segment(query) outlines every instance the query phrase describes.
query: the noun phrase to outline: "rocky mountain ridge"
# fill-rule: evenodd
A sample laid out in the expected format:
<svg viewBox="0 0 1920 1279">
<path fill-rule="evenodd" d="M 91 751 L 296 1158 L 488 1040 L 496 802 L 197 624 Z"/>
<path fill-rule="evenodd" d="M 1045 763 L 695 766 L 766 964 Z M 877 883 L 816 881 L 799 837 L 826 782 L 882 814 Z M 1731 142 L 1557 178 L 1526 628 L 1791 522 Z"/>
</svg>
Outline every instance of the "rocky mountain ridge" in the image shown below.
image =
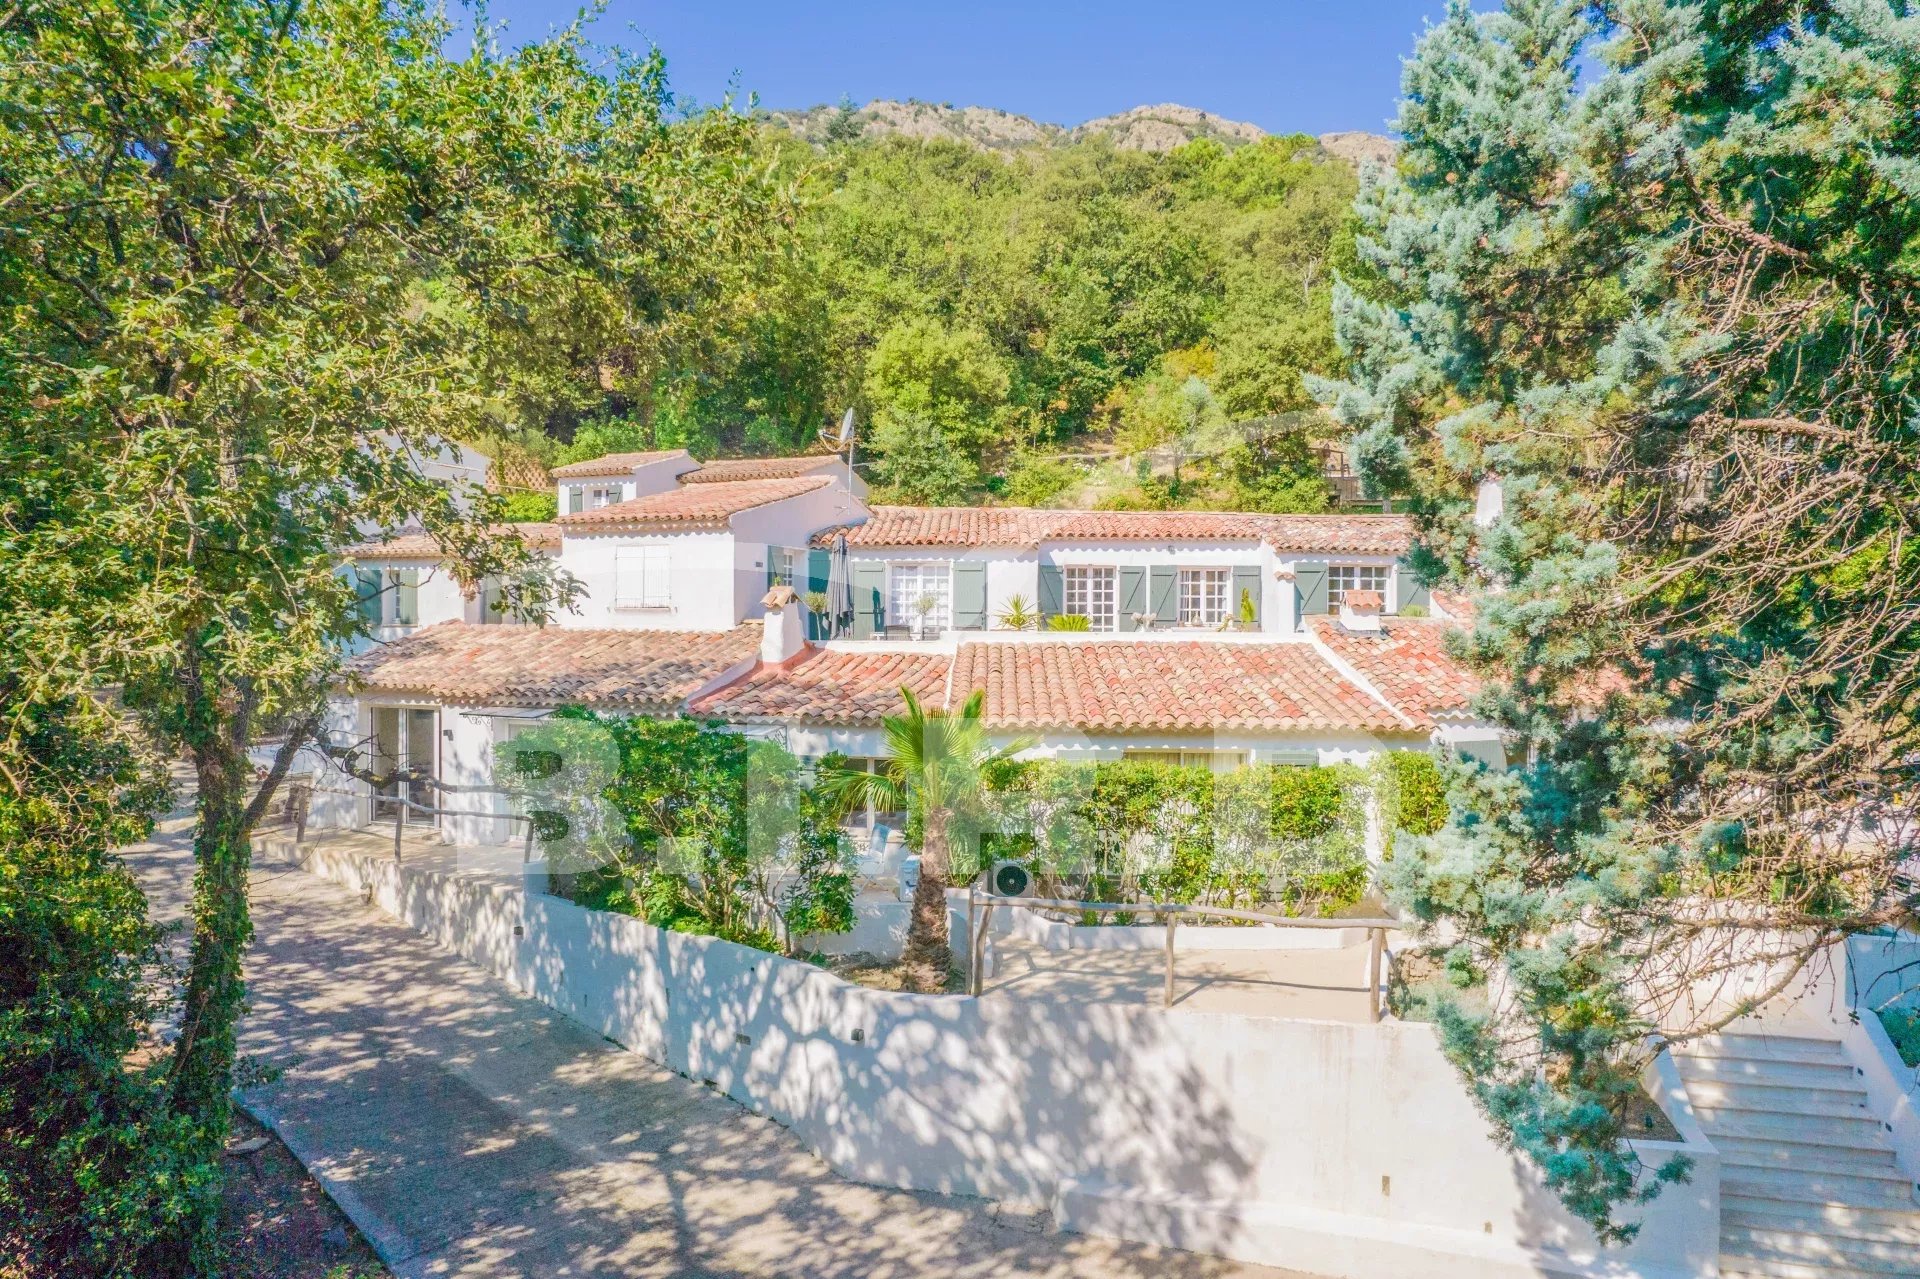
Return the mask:
<svg viewBox="0 0 1920 1279">
<path fill-rule="evenodd" d="M 813 143 L 901 136 L 924 139 L 945 138 L 988 150 L 1009 151 L 1106 138 L 1118 149 L 1163 152 L 1200 138 L 1212 138 L 1228 146 L 1243 145 L 1268 135 L 1258 126 L 1176 103 L 1141 106 L 1067 127 L 996 108 L 877 99 L 859 107 L 820 105 L 802 110 L 768 111 L 765 117 Z M 1320 135 L 1320 146 L 1329 154 L 1355 164 L 1368 160 L 1391 163 L 1395 148 L 1393 139 L 1359 130 Z"/>
</svg>

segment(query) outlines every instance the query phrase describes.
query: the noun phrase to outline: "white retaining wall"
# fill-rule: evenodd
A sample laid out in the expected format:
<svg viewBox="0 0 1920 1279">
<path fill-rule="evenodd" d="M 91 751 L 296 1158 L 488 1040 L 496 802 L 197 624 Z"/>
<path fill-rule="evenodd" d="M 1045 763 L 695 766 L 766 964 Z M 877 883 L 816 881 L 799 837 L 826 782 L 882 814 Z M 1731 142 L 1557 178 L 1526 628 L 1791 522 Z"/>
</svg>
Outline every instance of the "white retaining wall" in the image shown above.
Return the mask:
<svg viewBox="0 0 1920 1279">
<path fill-rule="evenodd" d="M 1033 909 L 1020 907 L 1016 899 L 994 906 L 993 934 L 1030 942 L 1049 950 L 1164 951 L 1166 932 L 1164 924 L 1083 926 L 1047 919 Z M 1199 924 L 1183 919 L 1174 932 L 1175 953 L 1320 949 L 1339 949 L 1366 943 L 1367 929 L 1315 928 L 1262 925 L 1241 927 Z"/>
<path fill-rule="evenodd" d="M 1646 1212 L 1641 1236 L 1629 1249 L 1601 1252 L 1520 1161 L 1496 1148 L 1426 1024 L 1363 1025 L 1163 1010 L 1133 1005 L 1036 1006 L 1019 1000 L 900 995 L 850 985 L 813 966 L 504 886 L 355 855 L 320 844 L 305 849 L 312 870 L 354 890 L 535 998 L 788 1126 L 840 1173 L 870 1183 L 1050 1205 L 1064 1227 L 1359 1279 L 1474 1279 L 1555 1273 L 1673 1279 L 1718 1273 L 1718 1160 L 1709 1145 L 1640 1144 L 1650 1164 L 1683 1149 L 1696 1159 L 1692 1184 L 1669 1188 Z"/>
</svg>

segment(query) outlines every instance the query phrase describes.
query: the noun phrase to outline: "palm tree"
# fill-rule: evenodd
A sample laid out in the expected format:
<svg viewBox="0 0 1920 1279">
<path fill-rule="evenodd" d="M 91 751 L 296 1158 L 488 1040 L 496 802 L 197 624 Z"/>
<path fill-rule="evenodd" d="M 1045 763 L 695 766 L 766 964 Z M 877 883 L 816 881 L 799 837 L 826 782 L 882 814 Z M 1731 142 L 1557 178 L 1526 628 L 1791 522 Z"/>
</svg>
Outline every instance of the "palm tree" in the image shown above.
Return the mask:
<svg viewBox="0 0 1920 1279">
<path fill-rule="evenodd" d="M 867 803 L 883 811 L 918 811 L 922 819 L 919 875 L 913 897 L 906 947 L 902 958 L 903 976 L 908 987 L 925 991 L 941 989 L 951 966 L 946 900 L 951 864 L 951 840 L 956 820 L 978 812 L 984 800 L 984 769 L 1010 758 L 1029 744 L 1025 740 L 994 747 L 983 722 L 984 690 L 973 693 L 958 712 L 925 709 L 910 688 L 902 687 L 904 713 L 882 718 L 889 753 L 884 769 L 872 773 L 843 768 L 826 773 L 820 780 L 843 814 Z"/>
</svg>

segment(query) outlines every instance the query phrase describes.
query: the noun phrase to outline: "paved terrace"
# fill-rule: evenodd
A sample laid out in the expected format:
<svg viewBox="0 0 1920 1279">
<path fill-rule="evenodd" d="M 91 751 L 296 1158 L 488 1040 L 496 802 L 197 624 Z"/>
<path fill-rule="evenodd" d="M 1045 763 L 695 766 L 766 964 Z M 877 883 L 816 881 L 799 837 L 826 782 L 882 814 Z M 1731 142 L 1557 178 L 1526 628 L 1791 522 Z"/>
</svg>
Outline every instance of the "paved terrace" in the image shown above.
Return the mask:
<svg viewBox="0 0 1920 1279">
<path fill-rule="evenodd" d="M 839 1179 L 779 1126 L 596 1036 L 296 865 L 258 866 L 251 881 L 256 937 L 247 962 L 252 1008 L 242 1024 L 241 1051 L 284 1072 L 276 1082 L 247 1092 L 246 1104 L 274 1127 L 355 1220 L 399 1278 L 570 1279 L 581 1276 L 750 1276 L 852 1279 L 1031 1277 L 1109 1279 L 1312 1279 L 1289 1272 L 1048 1230 L 1048 1217 L 977 1200 L 879 1189 Z M 129 854 L 161 920 L 180 915 L 193 872 L 184 818 Z M 411 839 L 402 855 L 452 862 L 450 853 Z"/>
</svg>

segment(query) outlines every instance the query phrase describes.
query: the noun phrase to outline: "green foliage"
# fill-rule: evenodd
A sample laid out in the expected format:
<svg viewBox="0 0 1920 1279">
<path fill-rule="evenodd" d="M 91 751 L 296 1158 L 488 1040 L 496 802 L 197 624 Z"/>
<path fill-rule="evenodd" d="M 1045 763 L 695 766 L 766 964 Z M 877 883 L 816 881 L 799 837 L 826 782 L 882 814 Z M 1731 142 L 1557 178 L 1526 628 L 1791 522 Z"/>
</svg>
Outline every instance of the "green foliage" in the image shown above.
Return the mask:
<svg viewBox="0 0 1920 1279">
<path fill-rule="evenodd" d="M 986 824 L 994 857 L 1016 853 L 1050 893 L 1096 900 L 1161 900 L 1269 908 L 1300 914 L 1349 905 L 1360 898 L 1368 882 L 1365 842 L 1367 778 L 1348 766 L 1303 768 L 1254 764 L 1219 774 L 1208 768 L 1141 760 L 1093 763 L 1034 761 L 1000 765 L 988 773 L 997 804 Z"/>
<path fill-rule="evenodd" d="M 1024 740 L 994 745 L 982 718 L 985 692 L 975 691 L 957 711 L 927 710 L 909 687 L 901 687 L 904 712 L 882 719 L 887 746 L 886 766 L 877 772 L 857 771 L 842 765 L 820 770 L 820 785 L 834 812 L 843 814 L 861 806 L 909 813 L 908 839 L 919 851 L 920 867 L 912 904 L 903 964 L 911 984 L 923 990 L 940 989 L 950 968 L 945 892 L 956 867 L 975 874 L 985 795 L 985 775 L 1025 748 Z"/>
<path fill-rule="evenodd" d="M 1046 629 L 1058 632 L 1085 632 L 1090 630 L 1090 619 L 1084 614 L 1055 614 L 1048 617 Z"/>
<path fill-rule="evenodd" d="M 1515 0 L 1496 14 L 1455 3 L 1404 69 L 1399 169 L 1359 195 L 1355 271 L 1333 300 L 1351 380 L 1316 388 L 1354 433 L 1356 457 L 1377 488 L 1414 493 L 1422 580 L 1477 595 L 1476 624 L 1460 649 L 1490 680 L 1483 701 L 1528 763 L 1509 772 L 1463 772 L 1453 785 L 1454 819 L 1433 835 L 1402 839 L 1390 871 L 1393 894 L 1415 919 L 1446 927 L 1457 967 L 1499 981 L 1495 1009 L 1443 1018 L 1447 1045 L 1503 1139 L 1536 1160 L 1567 1204 L 1612 1241 L 1635 1229 L 1616 1209 L 1657 1192 L 1674 1167 L 1637 1182 L 1613 1103 L 1637 1080 L 1650 1032 L 1710 1033 L 1723 1014 L 1690 1008 L 1685 991 L 1727 973 L 1748 939 L 1763 930 L 1777 958 L 1814 953 L 1851 932 L 1907 920 L 1916 906 L 1908 837 L 1920 788 L 1920 616 L 1889 603 L 1920 598 L 1920 559 L 1910 554 L 1920 502 L 1914 406 L 1920 359 L 1907 336 L 1920 321 L 1920 136 L 1913 131 L 1912 19 L 1901 6 L 1851 2 L 1795 11 L 1663 1 L 1623 6 Z M 1474 523 L 1476 485 L 1490 472 L 1503 480 L 1505 514 L 1484 530 Z"/>
<path fill-rule="evenodd" d="M 1027 453 L 1017 457 L 1005 480 L 1001 496 L 1010 504 L 1024 506 L 1048 506 L 1081 480 L 1081 472 L 1066 462 L 1042 459 Z"/>
<path fill-rule="evenodd" d="M 1378 798 L 1387 856 L 1391 857 L 1400 834 L 1423 836 L 1435 834 L 1445 825 L 1449 815 L 1445 779 L 1440 761 L 1431 752 L 1393 751 L 1384 754 L 1374 766 L 1374 788 Z"/>
<path fill-rule="evenodd" d="M 1900 1008 L 1881 1008 L 1877 1013 L 1882 1025 L 1904 1064 L 1909 1067 L 1920 1067 L 1920 1010 Z"/>
<path fill-rule="evenodd" d="M 146 834 L 165 790 L 158 761 L 135 752 L 121 725 L 89 701 L 28 708 L 10 699 L 18 686 L 0 673 L 0 689 L 8 693 L 12 734 L 0 747 L 0 927 L 0 1153 L 0 1254 L 32 1274 L 90 1277 L 157 1272 L 167 1255 L 169 1230 L 208 1211 L 222 1184 L 219 1158 L 194 1140 L 191 1119 L 168 1114 L 163 1058 L 143 1067 L 133 1061 L 165 1007 L 160 937 L 132 875 L 112 849 Z M 211 1241 L 200 1235 L 193 1263 L 213 1267 Z"/>
<path fill-rule="evenodd" d="M 1001 628 L 1016 631 L 1032 631 L 1038 628 L 1039 615 L 1033 605 L 1023 594 L 1016 593 L 1008 597 L 1003 607 L 995 616 L 995 621 Z"/>
<path fill-rule="evenodd" d="M 0 474 L 23 477 L 0 498 L 0 556 L 9 583 L 7 713 L 75 702 L 112 686 L 167 756 L 192 760 L 198 786 L 192 936 L 165 1103 L 194 1141 L 196 1167 L 216 1167 L 228 1120 L 248 921 L 249 832 L 279 779 L 258 790 L 247 747 L 266 724 L 288 726 L 288 765 L 365 626 L 338 560 L 364 529 L 417 520 L 444 545 L 460 585 L 502 580 L 510 612 L 540 611 L 566 593 L 516 537 L 489 533 L 499 500 L 427 478 L 418 465 L 482 423 L 570 416 L 687 362 L 713 316 L 735 304 L 780 215 L 782 192 L 749 158 L 753 126 L 726 109 L 678 120 L 657 58 L 604 57 L 569 30 L 502 55 L 484 38 L 454 59 L 447 14 L 423 0 L 315 0 L 297 7 L 254 0 L 28 0 L 0 24 L 0 160 L 8 201 L 0 242 Z M 201 1265 L 213 1219 L 183 1171 L 184 1211 L 152 1218 L 171 1235 L 166 1271 Z"/>
<path fill-rule="evenodd" d="M 557 497 L 554 492 L 515 492 L 505 495 L 501 504 L 501 519 L 508 522 L 543 522 L 555 520 L 557 513 Z"/>
<path fill-rule="evenodd" d="M 761 949 L 791 952 L 803 933 L 844 931 L 852 926 L 852 854 L 828 800 L 809 785 L 801 765 L 776 744 L 748 738 L 695 720 L 602 716 L 571 708 L 498 748 L 499 768 L 562 813 L 563 819 L 539 834 L 557 890 L 585 906 L 640 916 L 656 926 L 719 937 Z M 611 838 L 591 837 L 595 810 L 608 813 Z"/>
</svg>

